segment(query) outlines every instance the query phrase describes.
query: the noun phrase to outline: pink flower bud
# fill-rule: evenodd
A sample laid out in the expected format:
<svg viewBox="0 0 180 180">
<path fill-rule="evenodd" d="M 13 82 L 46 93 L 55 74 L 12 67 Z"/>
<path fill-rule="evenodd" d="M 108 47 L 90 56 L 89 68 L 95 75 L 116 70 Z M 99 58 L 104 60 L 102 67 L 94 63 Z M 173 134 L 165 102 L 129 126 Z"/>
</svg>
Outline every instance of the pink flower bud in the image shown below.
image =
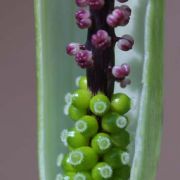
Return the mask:
<svg viewBox="0 0 180 180">
<path fill-rule="evenodd" d="M 112 69 L 112 73 L 114 77 L 121 80 L 125 78 L 125 77 L 129 75 L 130 71 L 130 68 L 128 64 L 123 64 L 120 66 L 114 66 Z"/>
<path fill-rule="evenodd" d="M 131 13 L 131 9 L 128 6 L 124 5 L 123 6 L 116 8 L 111 12 L 113 13 L 108 15 L 106 20 L 108 25 L 112 27 L 123 26 L 127 24 L 128 24 L 130 17 Z"/>
<path fill-rule="evenodd" d="M 88 5 L 89 3 L 90 8 L 97 10 L 102 8 L 104 6 L 105 2 L 104 0 L 88 0 Z"/>
<path fill-rule="evenodd" d="M 130 68 L 129 64 L 124 63 L 124 64 L 121 65 L 121 68 L 124 73 L 125 76 L 128 76 L 130 72 Z"/>
<path fill-rule="evenodd" d="M 76 0 L 76 2 L 77 6 L 82 7 L 84 7 L 88 5 L 88 0 Z"/>
<path fill-rule="evenodd" d="M 78 51 L 78 52 L 75 57 L 75 60 L 80 67 L 83 68 L 87 68 L 92 67 L 93 63 L 92 54 L 92 52 L 87 50 L 82 50 Z"/>
<path fill-rule="evenodd" d="M 91 41 L 94 46 L 94 47 L 99 48 L 105 49 L 106 48 L 110 46 L 111 44 L 111 38 L 106 31 L 102 30 L 98 30 L 96 34 L 92 35 Z"/>
<path fill-rule="evenodd" d="M 92 22 L 90 18 L 90 14 L 88 10 L 82 9 L 78 10 L 75 14 L 76 22 L 79 27 L 79 28 L 83 29 L 88 28 L 91 26 Z"/>
<path fill-rule="evenodd" d="M 120 50 L 127 51 L 131 49 L 132 49 L 132 48 L 134 44 L 134 39 L 129 35 L 125 35 L 121 37 L 118 42 L 117 45 Z"/>
<path fill-rule="evenodd" d="M 76 43 L 72 43 L 68 44 L 68 46 L 66 47 L 66 51 L 68 55 L 73 56 L 75 56 L 80 49 L 80 44 Z"/>
</svg>

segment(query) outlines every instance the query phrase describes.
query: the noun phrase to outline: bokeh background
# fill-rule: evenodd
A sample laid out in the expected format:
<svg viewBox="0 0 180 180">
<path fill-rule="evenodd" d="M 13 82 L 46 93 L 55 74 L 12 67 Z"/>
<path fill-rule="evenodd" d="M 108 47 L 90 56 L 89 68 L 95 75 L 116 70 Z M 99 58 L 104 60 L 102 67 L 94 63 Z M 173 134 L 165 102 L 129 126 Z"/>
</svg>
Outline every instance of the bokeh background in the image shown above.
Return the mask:
<svg viewBox="0 0 180 180">
<path fill-rule="evenodd" d="M 33 0 L 1 0 L 0 7 L 0 180 L 38 180 L 36 143 L 36 117 L 35 78 L 35 55 L 33 4 Z M 165 63 L 164 94 L 164 130 L 162 146 L 162 150 L 158 172 L 157 180 L 178 180 L 180 176 L 180 125 L 179 113 L 180 109 L 180 39 L 179 33 L 180 31 L 180 10 L 179 12 L 180 0 L 174 0 L 172 1 L 166 0 L 165 37 L 166 42 L 165 47 Z"/>
</svg>

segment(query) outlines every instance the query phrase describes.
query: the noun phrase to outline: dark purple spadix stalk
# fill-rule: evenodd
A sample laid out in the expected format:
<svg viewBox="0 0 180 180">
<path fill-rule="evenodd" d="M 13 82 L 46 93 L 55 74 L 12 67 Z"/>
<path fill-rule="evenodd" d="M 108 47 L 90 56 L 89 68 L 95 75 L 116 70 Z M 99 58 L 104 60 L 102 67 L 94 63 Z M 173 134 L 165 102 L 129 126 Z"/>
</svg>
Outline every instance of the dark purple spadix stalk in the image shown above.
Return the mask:
<svg viewBox="0 0 180 180">
<path fill-rule="evenodd" d="M 115 33 L 114 28 L 118 26 L 123 26 L 127 25 L 130 19 L 131 9 L 126 5 L 122 5 L 119 7 L 114 7 L 115 0 L 76 0 L 76 3 L 81 9 L 78 10 L 75 15 L 76 23 L 81 29 L 88 28 L 88 34 L 87 39 L 85 45 L 79 45 L 75 43 L 70 43 L 67 49 L 67 54 L 74 56 L 77 64 L 82 68 L 86 68 L 87 72 L 87 79 L 88 87 L 94 95 L 100 91 L 109 97 L 112 95 L 114 88 L 114 80 L 119 81 L 122 87 L 124 87 L 131 82 L 125 78 L 129 73 L 129 66 L 126 64 L 119 66 L 121 67 L 114 66 L 115 60 L 114 49 L 116 42 L 120 50 L 127 51 L 131 49 L 134 43 L 133 37 L 126 35 L 117 38 Z M 117 0 L 121 3 L 128 1 L 126 0 Z M 87 6 L 90 7 L 85 9 L 82 8 Z"/>
</svg>

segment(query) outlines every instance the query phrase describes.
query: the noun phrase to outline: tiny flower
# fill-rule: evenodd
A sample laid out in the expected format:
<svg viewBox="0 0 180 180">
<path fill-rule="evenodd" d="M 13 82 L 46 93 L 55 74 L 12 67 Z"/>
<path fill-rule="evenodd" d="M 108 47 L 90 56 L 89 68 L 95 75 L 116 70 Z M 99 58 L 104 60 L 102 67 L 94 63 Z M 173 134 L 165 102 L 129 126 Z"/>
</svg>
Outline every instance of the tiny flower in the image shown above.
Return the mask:
<svg viewBox="0 0 180 180">
<path fill-rule="evenodd" d="M 120 50 L 127 51 L 131 49 L 132 49 L 132 48 L 134 44 L 134 39 L 129 35 L 125 35 L 121 37 L 118 42 L 117 45 Z"/>
<path fill-rule="evenodd" d="M 129 1 L 127 0 L 118 0 L 118 2 L 123 3 Z"/>
<path fill-rule="evenodd" d="M 84 7 L 88 5 L 88 0 L 76 0 L 76 2 L 77 6 L 82 7 Z"/>
<path fill-rule="evenodd" d="M 73 43 L 73 42 L 69 44 L 68 45 L 66 48 L 66 50 L 67 54 L 71 56 L 75 56 L 80 49 L 80 44 L 78 43 Z"/>
<path fill-rule="evenodd" d="M 104 0 L 88 0 L 88 5 L 89 3 L 90 8 L 97 10 L 102 8 L 104 6 L 105 2 Z"/>
<path fill-rule="evenodd" d="M 131 10 L 128 6 L 124 5 L 123 6 L 116 8 L 111 12 L 113 13 L 108 15 L 106 20 L 108 25 L 112 27 L 122 26 L 126 25 L 129 21 L 131 13 Z"/>
<path fill-rule="evenodd" d="M 123 70 L 125 76 L 128 76 L 130 72 L 130 68 L 129 64 L 124 63 L 124 64 L 121 65 L 121 69 Z"/>
<path fill-rule="evenodd" d="M 88 68 L 92 66 L 93 65 L 92 52 L 87 50 L 82 50 L 78 51 L 78 52 L 75 57 L 75 60 L 80 67 L 83 68 Z"/>
<path fill-rule="evenodd" d="M 120 81 L 120 84 L 121 88 L 125 88 L 127 85 L 131 84 L 131 80 L 129 79 L 125 79 L 127 78 L 123 79 L 124 80 Z"/>
<path fill-rule="evenodd" d="M 83 29 L 88 28 L 91 26 L 92 22 L 91 20 L 89 11 L 84 9 L 79 9 L 75 14 L 76 22 L 79 27 L 79 28 Z"/>
<path fill-rule="evenodd" d="M 111 44 L 111 38 L 106 31 L 102 30 L 98 30 L 97 33 L 92 36 L 91 41 L 94 46 L 94 47 L 99 48 L 105 49 L 106 48 L 110 46 Z"/>
<path fill-rule="evenodd" d="M 114 66 L 112 69 L 112 73 L 115 78 L 119 79 L 123 79 L 127 76 L 128 76 L 130 72 L 130 68 L 128 64 L 123 64 L 120 66 Z"/>
</svg>

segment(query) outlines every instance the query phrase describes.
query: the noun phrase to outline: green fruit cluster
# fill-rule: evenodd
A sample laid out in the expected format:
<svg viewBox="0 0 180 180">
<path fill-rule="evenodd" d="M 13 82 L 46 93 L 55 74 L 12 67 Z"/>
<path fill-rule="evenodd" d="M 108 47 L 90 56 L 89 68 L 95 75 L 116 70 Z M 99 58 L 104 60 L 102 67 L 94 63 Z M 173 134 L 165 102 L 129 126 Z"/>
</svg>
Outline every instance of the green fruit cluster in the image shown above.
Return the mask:
<svg viewBox="0 0 180 180">
<path fill-rule="evenodd" d="M 64 129 L 61 133 L 61 140 L 68 149 L 70 151 L 61 158 L 61 167 L 64 173 L 61 177 L 61 179 L 80 180 L 102 180 L 106 179 L 117 180 L 128 180 L 130 173 L 130 159 L 127 147 L 130 142 L 130 137 L 128 132 L 126 129 L 129 123 L 129 119 L 125 115 L 130 109 L 131 100 L 128 96 L 122 93 L 117 93 L 112 95 L 111 99 L 101 92 L 100 92 L 93 96 L 87 87 L 87 81 L 84 76 L 79 78 L 76 83 L 79 88 L 71 94 L 70 93 L 65 97 L 66 103 L 65 113 L 75 122 L 73 127 L 69 129 Z"/>
</svg>

